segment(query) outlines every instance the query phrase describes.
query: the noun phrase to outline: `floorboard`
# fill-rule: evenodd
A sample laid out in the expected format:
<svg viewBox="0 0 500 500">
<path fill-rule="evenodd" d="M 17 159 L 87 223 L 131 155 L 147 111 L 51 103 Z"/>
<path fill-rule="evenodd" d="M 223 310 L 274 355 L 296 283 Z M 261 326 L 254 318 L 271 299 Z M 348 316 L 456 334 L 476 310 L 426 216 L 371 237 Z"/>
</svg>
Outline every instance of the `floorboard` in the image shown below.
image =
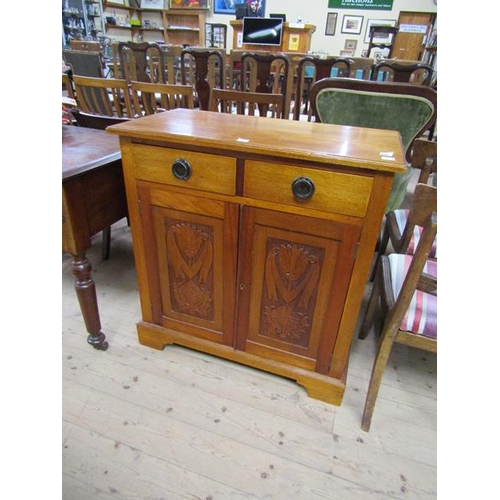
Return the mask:
<svg viewBox="0 0 500 500">
<path fill-rule="evenodd" d="M 85 329 L 74 290 L 69 255 L 62 256 L 62 487 L 64 500 L 111 499 L 167 499 L 231 500 L 250 499 L 338 500 L 389 499 L 429 500 L 437 498 L 436 430 L 436 356 L 398 345 L 391 355 L 375 410 L 371 431 L 365 434 L 359 426 L 376 346 L 376 338 L 373 333 L 364 340 L 353 340 L 345 397 L 340 408 L 309 398 L 303 388 L 290 380 L 178 346 L 167 346 L 162 352 L 142 346 L 137 341 L 135 323 L 141 318 L 129 227 L 122 221 L 112 227 L 111 259 L 101 261 L 101 239 L 97 236 L 88 254 L 93 267 L 103 328 L 111 347 L 105 352 L 96 351 L 87 345 Z"/>
</svg>

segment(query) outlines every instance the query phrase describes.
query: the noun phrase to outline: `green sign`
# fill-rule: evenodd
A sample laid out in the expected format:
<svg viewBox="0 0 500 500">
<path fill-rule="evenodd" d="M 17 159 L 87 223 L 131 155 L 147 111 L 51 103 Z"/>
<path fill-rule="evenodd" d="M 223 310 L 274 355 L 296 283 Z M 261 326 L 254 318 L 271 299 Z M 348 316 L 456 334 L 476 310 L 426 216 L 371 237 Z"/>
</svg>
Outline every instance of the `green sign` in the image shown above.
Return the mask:
<svg viewBox="0 0 500 500">
<path fill-rule="evenodd" d="M 392 10 L 393 4 L 393 0 L 328 0 L 328 8 L 343 9 L 352 9 L 375 10 Z"/>
</svg>

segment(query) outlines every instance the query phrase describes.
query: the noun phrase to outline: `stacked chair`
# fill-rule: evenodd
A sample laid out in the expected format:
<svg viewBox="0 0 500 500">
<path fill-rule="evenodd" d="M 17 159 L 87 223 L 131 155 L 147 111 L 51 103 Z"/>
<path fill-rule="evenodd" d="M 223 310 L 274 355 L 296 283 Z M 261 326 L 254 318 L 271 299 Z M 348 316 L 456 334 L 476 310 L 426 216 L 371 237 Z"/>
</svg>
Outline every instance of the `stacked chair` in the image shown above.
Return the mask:
<svg viewBox="0 0 500 500">
<path fill-rule="evenodd" d="M 372 277 L 373 287 L 366 314 L 358 335 L 360 339 L 365 339 L 370 330 L 376 323 L 376 309 L 380 308 L 383 316 L 381 337 L 373 367 L 362 419 L 362 430 L 369 431 L 376 401 L 385 367 L 388 361 L 394 342 L 436 353 L 437 349 L 437 158 L 437 143 L 420 137 L 414 143 L 412 151 L 412 166 L 420 171 L 417 183 L 409 204 L 409 208 L 400 208 L 387 213 L 382 238 L 375 261 Z M 390 245 L 391 251 L 386 254 Z"/>
<path fill-rule="evenodd" d="M 360 328 L 359 337 L 364 339 L 376 323 L 375 318 L 378 307 L 382 310 L 383 323 L 381 335 L 372 371 L 362 419 L 362 429 L 369 432 L 376 401 L 385 369 L 394 343 L 399 343 L 437 354 L 437 258 L 430 258 L 437 236 L 437 188 L 420 182 L 415 189 L 411 214 L 412 225 L 420 228 L 412 253 L 392 253 L 388 255 L 382 255 L 377 265 L 373 287 L 365 317 Z"/>
<path fill-rule="evenodd" d="M 413 198 L 410 203 L 414 208 L 398 208 L 390 211 L 386 214 L 382 237 L 379 245 L 371 279 L 373 280 L 379 260 L 386 253 L 389 243 L 395 252 L 412 254 L 418 243 L 422 229 L 417 223 L 420 218 L 418 211 L 418 200 L 414 199 L 413 195 L 409 192 L 409 196 Z M 417 183 L 426 184 L 430 182 L 434 185 L 437 185 L 437 142 L 420 138 L 415 140 L 412 152 L 411 164 L 412 168 L 420 171 Z M 429 257 L 433 258 L 437 258 L 437 239 L 430 250 Z"/>
</svg>

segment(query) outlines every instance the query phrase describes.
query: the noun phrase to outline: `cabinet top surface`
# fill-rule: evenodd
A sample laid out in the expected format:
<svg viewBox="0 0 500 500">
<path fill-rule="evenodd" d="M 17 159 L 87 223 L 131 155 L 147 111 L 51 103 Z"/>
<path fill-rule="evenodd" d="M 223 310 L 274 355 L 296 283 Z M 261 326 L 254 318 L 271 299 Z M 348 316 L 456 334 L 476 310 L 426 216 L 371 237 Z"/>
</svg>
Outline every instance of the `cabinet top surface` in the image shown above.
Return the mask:
<svg viewBox="0 0 500 500">
<path fill-rule="evenodd" d="M 398 173 L 404 171 L 404 153 L 399 132 L 395 131 L 266 118 L 178 108 L 173 110 L 137 119 L 109 127 L 108 132 L 135 139 L 174 142 L 180 149 L 184 144 L 192 147 L 215 148 L 219 154 L 247 153 L 289 159 L 303 160 Z"/>
</svg>

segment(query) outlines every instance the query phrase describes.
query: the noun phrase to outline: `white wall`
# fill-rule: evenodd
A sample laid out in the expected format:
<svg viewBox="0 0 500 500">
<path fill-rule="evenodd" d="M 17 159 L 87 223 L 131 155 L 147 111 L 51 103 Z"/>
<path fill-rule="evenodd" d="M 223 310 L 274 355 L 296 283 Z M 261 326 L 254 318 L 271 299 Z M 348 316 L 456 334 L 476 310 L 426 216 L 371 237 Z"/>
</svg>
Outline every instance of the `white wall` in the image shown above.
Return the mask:
<svg viewBox="0 0 500 500">
<path fill-rule="evenodd" d="M 361 56 L 361 51 L 369 46 L 364 43 L 365 28 L 368 19 L 393 19 L 397 21 L 400 11 L 417 12 L 437 12 L 437 7 L 433 0 L 394 0 L 392 11 L 382 10 L 338 9 L 328 9 L 328 0 L 266 0 L 266 15 L 273 13 L 286 13 L 288 22 L 295 22 L 299 14 L 303 21 L 316 26 L 316 32 L 312 35 L 311 51 L 322 51 L 332 55 L 338 55 L 340 50 L 344 49 L 345 39 L 358 39 L 355 57 Z M 341 34 L 342 19 L 345 14 L 349 15 L 364 16 L 361 35 Z M 233 30 L 228 22 L 234 19 L 234 15 L 213 14 L 212 9 L 207 16 L 207 22 L 223 23 L 228 25 L 228 50 L 232 48 Z M 326 17 L 328 12 L 338 12 L 335 36 L 325 36 Z"/>
</svg>

